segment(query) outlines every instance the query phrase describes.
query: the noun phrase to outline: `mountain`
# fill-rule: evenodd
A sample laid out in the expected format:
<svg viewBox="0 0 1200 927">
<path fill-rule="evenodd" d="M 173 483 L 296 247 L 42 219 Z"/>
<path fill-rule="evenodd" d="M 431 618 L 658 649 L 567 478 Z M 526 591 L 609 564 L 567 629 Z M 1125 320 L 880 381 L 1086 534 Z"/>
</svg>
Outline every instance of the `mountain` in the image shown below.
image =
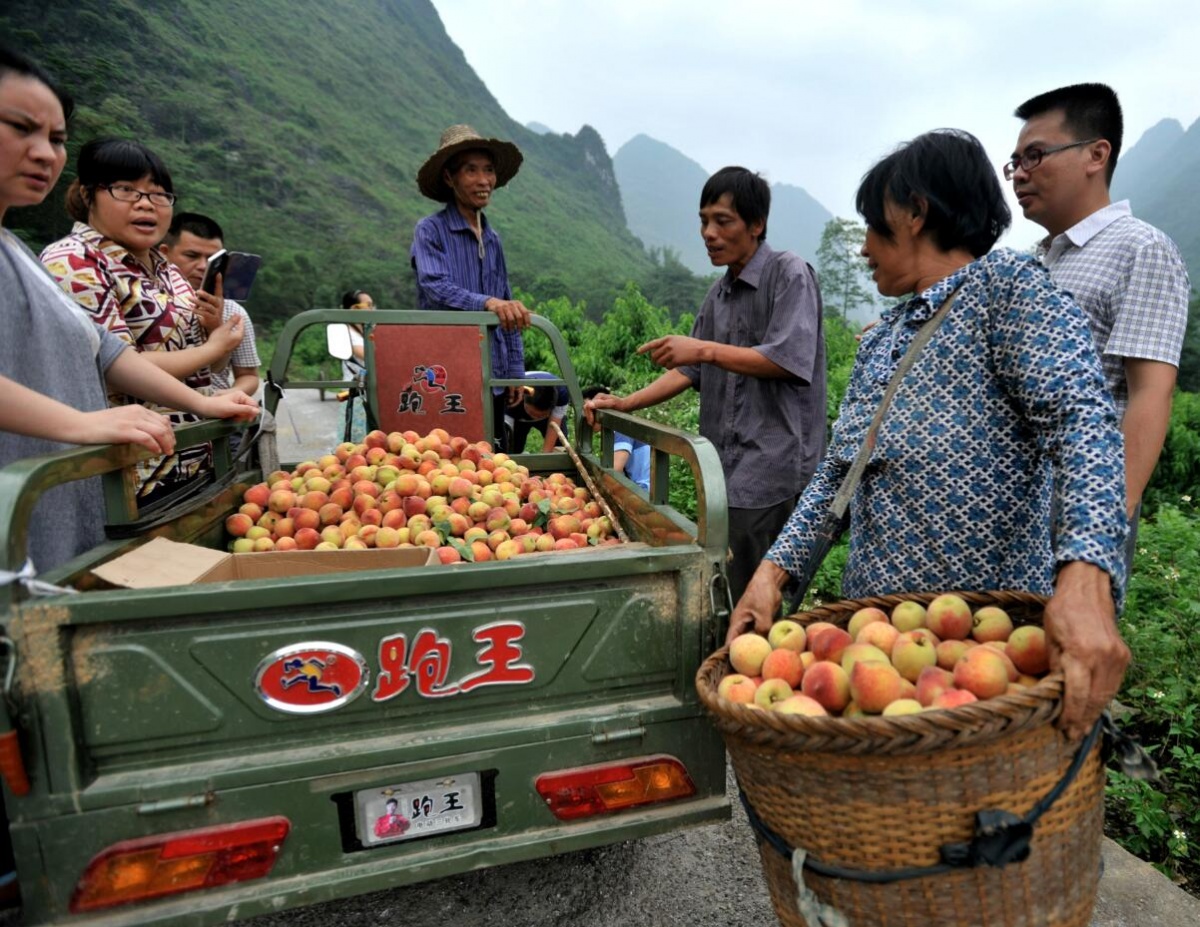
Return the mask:
<svg viewBox="0 0 1200 927">
<path fill-rule="evenodd" d="M 1162 229 L 1177 243 L 1188 265 L 1193 287 L 1200 286 L 1200 219 L 1194 204 L 1200 201 L 1200 119 L 1185 131 L 1177 120 L 1165 119 L 1144 133 L 1134 146 L 1120 156 L 1114 177 L 1112 192 L 1114 200 L 1129 199 L 1134 215 Z"/>
<path fill-rule="evenodd" d="M 278 318 L 312 306 L 333 306 L 339 293 L 352 287 L 369 288 L 381 307 L 412 307 L 416 298 L 408 251 L 415 221 L 440 207 L 418 194 L 415 175 L 448 124 L 467 122 L 482 133 L 514 140 L 526 157 L 518 177 L 497 193 L 488 217 L 503 237 L 512 282 L 536 293 L 541 279 L 596 307 L 608 306 L 623 283 L 651 271 L 651 260 L 627 227 L 611 160 L 598 133 L 586 125 L 574 135 L 538 134 L 511 120 L 454 44 L 429 0 L 256 0 L 252 3 L 147 3 L 140 0 L 78 0 L 71 4 L 7 0 L 0 13 L 0 34 L 53 70 L 81 104 L 71 127 L 68 169 L 48 204 L 8 213 L 9 223 L 38 248 L 70 229 L 61 202 L 80 143 L 103 134 L 139 138 L 162 156 L 174 178 L 180 209 L 209 213 L 224 225 L 228 246 L 261 254 L 265 261 L 249 305 L 254 317 Z"/>
<path fill-rule="evenodd" d="M 613 164 L 630 229 L 648 246 L 670 248 L 678 254 L 683 264 L 698 274 L 711 274 L 713 270 L 698 231 L 697 213 L 700 191 L 711 172 L 671 146 L 640 133 L 628 141 L 613 155 Z M 772 204 L 768 225 L 768 240 L 773 247 L 795 251 L 813 263 L 825 224 L 833 215 L 801 187 L 776 183 L 772 188 Z"/>
<path fill-rule="evenodd" d="M 530 121 L 525 124 L 525 126 L 528 130 L 538 135 L 543 135 L 550 134 L 554 131 L 549 127 L 542 123 L 535 121 Z"/>
</svg>

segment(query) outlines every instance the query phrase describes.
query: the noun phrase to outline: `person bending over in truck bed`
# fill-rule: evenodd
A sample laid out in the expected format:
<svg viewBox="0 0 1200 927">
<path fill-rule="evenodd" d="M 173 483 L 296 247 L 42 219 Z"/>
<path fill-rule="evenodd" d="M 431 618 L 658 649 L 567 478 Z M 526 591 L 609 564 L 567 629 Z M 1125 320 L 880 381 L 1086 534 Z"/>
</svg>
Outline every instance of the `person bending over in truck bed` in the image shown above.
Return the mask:
<svg viewBox="0 0 1200 927">
<path fill-rule="evenodd" d="M 524 377 L 524 349 L 521 330 L 530 324 L 530 311 L 518 300 L 513 300 L 501 240 L 483 214 L 495 189 L 506 184 L 517 173 L 523 156 L 512 142 L 482 137 L 468 125 L 455 125 L 443 132 L 438 149 L 427 159 L 418 172 L 418 187 L 424 196 L 447 205 L 444 209 L 417 222 L 410 257 L 417 279 L 419 309 L 490 311 L 498 317 L 502 328 L 489 334 L 493 378 L 517 379 Z M 493 432 L 498 446 L 503 443 L 505 406 L 516 401 L 520 387 L 493 388 Z"/>
<path fill-rule="evenodd" d="M 211 391 L 210 365 L 225 357 L 241 342 L 244 330 L 240 317 L 224 323 L 222 293 L 197 295 L 197 313 L 176 298 L 171 266 L 156 248 L 168 230 L 175 198 L 171 176 L 157 155 L 137 142 L 120 139 L 101 139 L 87 142 L 79 151 L 76 179 L 67 192 L 67 210 L 76 221 L 70 234 L 42 250 L 42 263 L 95 323 L 145 355 L 150 362 L 197 390 Z M 205 446 L 139 464 L 138 504 L 144 506 L 201 475 L 210 465 L 210 450 Z M 176 426 L 200 420 L 193 412 L 153 402 L 150 410 L 166 414 Z M 130 403 L 129 394 L 114 387 L 109 397 L 113 405 Z"/>
<path fill-rule="evenodd" d="M 709 291 L 697 315 L 690 337 L 671 335 L 648 342 L 637 349 L 667 371 L 650 384 L 625 398 L 601 394 L 585 403 L 585 416 L 594 409 L 613 408 L 626 413 L 660 403 L 693 387 L 700 392 L 700 434 L 712 441 L 723 464 L 729 503 L 729 587 L 736 602 L 769 545 L 786 520 L 820 460 L 825 446 L 826 369 L 821 300 L 814 271 L 804 259 L 787 251 L 775 251 L 765 242 L 771 189 L 759 175 L 741 167 L 725 167 L 707 180 L 700 197 L 700 231 L 713 266 L 728 268 Z"/>
<path fill-rule="evenodd" d="M 529 433 L 537 430 L 543 437 L 541 452 L 548 453 L 554 450 L 558 440 L 557 434 L 550 426 L 551 422 L 555 423 L 567 433 L 567 414 L 569 410 L 570 399 L 568 390 L 562 386 L 537 386 L 529 385 L 520 388 L 516 401 L 508 405 L 506 417 L 506 439 L 510 453 L 523 453 Z M 526 379 L 558 379 L 558 375 L 542 371 L 527 371 Z M 511 420 L 511 440 L 507 439 Z"/>
<path fill-rule="evenodd" d="M 115 335 L 94 325 L 79 307 L 66 296 L 28 248 L 2 226 L 9 208 L 41 204 L 56 182 L 65 164 L 66 121 L 73 107 L 71 100 L 38 65 L 0 46 L 0 324 L 8 335 L 0 340 L 0 468 L 25 457 L 57 452 L 72 444 L 134 443 L 157 453 L 171 453 L 175 442 L 169 419 L 140 405 L 107 406 L 104 386 L 204 418 L 253 417 L 258 407 L 249 397 L 208 397 L 191 389 L 150 362 Z M 36 570 L 49 570 L 103 541 L 104 507 L 98 479 L 71 482 L 49 490 L 38 503 L 30 522 L 29 555 Z"/>
</svg>

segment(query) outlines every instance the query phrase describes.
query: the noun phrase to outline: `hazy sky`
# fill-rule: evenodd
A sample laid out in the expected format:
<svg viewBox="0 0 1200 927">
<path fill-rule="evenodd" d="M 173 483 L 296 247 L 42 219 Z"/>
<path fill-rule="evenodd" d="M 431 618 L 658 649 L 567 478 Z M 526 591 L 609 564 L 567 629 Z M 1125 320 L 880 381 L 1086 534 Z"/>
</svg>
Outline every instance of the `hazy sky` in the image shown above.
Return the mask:
<svg viewBox="0 0 1200 927">
<path fill-rule="evenodd" d="M 1050 88 L 1080 81 L 1104 81 L 1117 89 L 1124 106 L 1127 148 L 1160 119 L 1173 116 L 1187 127 L 1200 116 L 1200 4 L 1193 0 L 1030 0 L 1024 3 L 893 0 L 739 0 L 433 0 L 450 35 L 508 114 L 521 123 L 537 120 L 555 131 L 575 133 L 584 122 L 599 130 L 611 155 L 632 136 L 643 132 L 682 151 L 710 171 L 733 162 L 762 171 L 769 179 L 803 186 L 836 215 L 853 216 L 853 194 L 864 171 L 897 143 L 941 125 L 966 129 L 979 136 L 998 165 L 1010 156 L 1020 123 L 1009 114 L 1022 100 Z M 1005 243 L 1022 248 L 1040 236 L 1011 203 L 1016 221 Z"/>
</svg>

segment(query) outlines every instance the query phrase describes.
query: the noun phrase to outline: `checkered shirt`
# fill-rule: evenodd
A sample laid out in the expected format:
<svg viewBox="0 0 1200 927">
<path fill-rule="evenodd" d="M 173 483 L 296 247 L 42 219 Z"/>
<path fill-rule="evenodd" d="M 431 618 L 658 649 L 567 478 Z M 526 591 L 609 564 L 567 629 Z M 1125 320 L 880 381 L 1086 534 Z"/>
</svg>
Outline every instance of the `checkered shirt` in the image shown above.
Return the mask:
<svg viewBox="0 0 1200 927">
<path fill-rule="evenodd" d="M 1102 208 L 1047 243 L 1038 252 L 1056 284 L 1071 293 L 1090 321 L 1108 387 L 1122 417 L 1129 399 L 1123 364 L 1125 358 L 1148 359 L 1178 366 L 1186 329 L 1190 288 L 1186 266 L 1175 243 L 1159 229 L 1133 217 L 1127 200 Z"/>
<path fill-rule="evenodd" d="M 879 430 L 864 476 L 851 501 L 850 551 L 842 588 L 848 597 L 951 589 L 1052 591 L 1057 564 L 1090 561 L 1110 574 L 1118 602 L 1124 581 L 1125 498 L 1122 438 L 1083 313 L 1051 282 L 1048 272 L 1033 258 L 1005 248 L 985 256 L 883 314 L 880 323 L 864 334 L 829 450 L 766 558 L 795 576 L 801 574 L 832 501 L 860 446 L 892 375 L 920 326 L 959 288 L 955 304 L 901 384 Z M 1052 482 L 1061 496 L 1052 514 Z"/>
</svg>

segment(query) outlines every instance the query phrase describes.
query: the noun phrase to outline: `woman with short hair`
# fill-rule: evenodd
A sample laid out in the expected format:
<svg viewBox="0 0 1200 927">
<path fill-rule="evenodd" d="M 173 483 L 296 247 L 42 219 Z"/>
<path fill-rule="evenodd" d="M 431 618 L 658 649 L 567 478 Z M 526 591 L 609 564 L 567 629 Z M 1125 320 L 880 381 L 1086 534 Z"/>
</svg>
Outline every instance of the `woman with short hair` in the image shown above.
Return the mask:
<svg viewBox="0 0 1200 927">
<path fill-rule="evenodd" d="M 1070 736 L 1082 736 L 1117 690 L 1130 655 L 1116 628 L 1115 615 L 1124 580 L 1122 547 L 1126 531 L 1122 440 L 1085 316 L 1035 259 L 1008 249 L 988 252 L 1011 221 L 999 181 L 978 140 L 964 131 L 940 130 L 920 136 L 881 160 L 863 177 L 855 204 L 869 226 L 862 253 L 883 296 L 905 297 L 864 334 L 828 453 L 732 615 L 729 639 L 752 626 L 764 632 L 778 614 L 782 588 L 792 576 L 803 575 L 820 528 L 860 448 L 870 447 L 865 470 L 849 505 L 850 551 L 842 582 L 845 595 L 854 598 L 904 592 L 960 590 L 1025 590 L 1051 596 L 1044 617 L 1054 665 L 1065 673 L 1067 695 L 1061 723 Z M 919 330 L 936 316 L 940 323 L 901 382 L 876 432 L 868 432 L 889 383 Z"/>
<path fill-rule="evenodd" d="M 171 264 L 156 249 L 169 228 L 175 196 L 171 176 L 161 159 L 143 144 L 125 139 L 106 138 L 90 141 L 81 148 L 77 163 L 77 177 L 67 192 L 67 211 L 76 221 L 70 234 L 43 249 L 41 261 L 64 289 L 97 324 L 143 354 L 152 363 L 196 390 L 208 391 L 211 385 L 209 367 L 233 350 L 243 337 L 240 317 L 218 325 L 207 336 L 195 312 L 175 293 L 190 289 L 185 281 L 173 280 Z M 138 505 L 147 505 L 200 475 L 211 466 L 209 449 L 201 446 L 139 465 Z M 167 415 L 175 427 L 200 420 L 189 412 L 150 403 L 148 408 Z M 216 303 L 215 319 L 223 318 L 221 292 L 196 297 Z M 131 397 L 116 392 L 109 396 L 113 404 L 129 403 Z"/>
</svg>

